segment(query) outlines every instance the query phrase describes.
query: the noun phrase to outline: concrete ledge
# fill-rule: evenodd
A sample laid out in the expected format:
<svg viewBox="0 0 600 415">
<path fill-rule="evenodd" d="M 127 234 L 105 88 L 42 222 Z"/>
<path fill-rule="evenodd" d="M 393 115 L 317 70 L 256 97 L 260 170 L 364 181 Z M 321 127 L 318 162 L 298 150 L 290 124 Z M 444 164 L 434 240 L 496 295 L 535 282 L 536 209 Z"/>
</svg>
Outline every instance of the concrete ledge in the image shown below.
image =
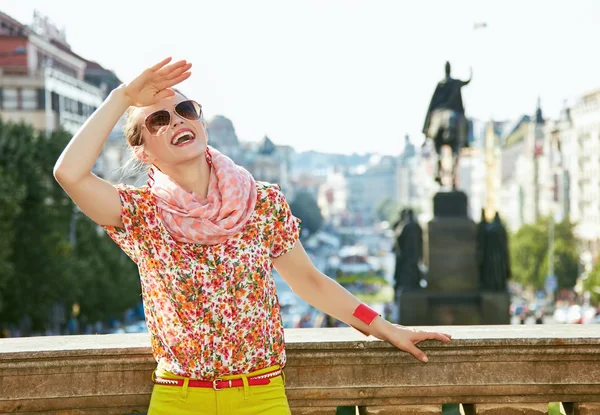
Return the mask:
<svg viewBox="0 0 600 415">
<path fill-rule="evenodd" d="M 295 413 L 326 413 L 335 406 L 358 405 L 372 413 L 420 413 L 431 413 L 443 403 L 461 403 L 493 413 L 491 404 L 523 405 L 524 415 L 528 409 L 537 410 L 549 402 L 576 403 L 568 407 L 581 413 L 600 404 L 600 325 L 538 325 L 534 326 L 473 326 L 425 327 L 453 334 L 454 339 L 450 344 L 428 341 L 421 344 L 431 360 L 428 364 L 422 364 L 406 353 L 376 339 L 366 338 L 351 328 L 325 329 L 286 329 L 288 364 L 285 368 L 288 398 Z M 146 413 L 152 387 L 151 374 L 155 366 L 151 353 L 148 335 L 142 334 L 108 335 L 0 339 L 0 413 L 91 414 Z"/>
</svg>

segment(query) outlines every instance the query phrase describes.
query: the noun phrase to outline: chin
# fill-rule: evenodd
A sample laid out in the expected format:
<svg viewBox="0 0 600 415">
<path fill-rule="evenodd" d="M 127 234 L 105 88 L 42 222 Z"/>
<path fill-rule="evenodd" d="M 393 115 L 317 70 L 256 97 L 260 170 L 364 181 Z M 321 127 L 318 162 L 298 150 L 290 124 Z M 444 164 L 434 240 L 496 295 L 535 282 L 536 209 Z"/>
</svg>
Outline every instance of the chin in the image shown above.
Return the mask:
<svg viewBox="0 0 600 415">
<path fill-rule="evenodd" d="M 205 157 L 206 151 L 206 146 L 193 146 L 196 148 L 191 148 L 188 150 L 190 151 L 180 157 L 181 162 L 187 162 L 195 160 L 198 160 Z"/>
</svg>

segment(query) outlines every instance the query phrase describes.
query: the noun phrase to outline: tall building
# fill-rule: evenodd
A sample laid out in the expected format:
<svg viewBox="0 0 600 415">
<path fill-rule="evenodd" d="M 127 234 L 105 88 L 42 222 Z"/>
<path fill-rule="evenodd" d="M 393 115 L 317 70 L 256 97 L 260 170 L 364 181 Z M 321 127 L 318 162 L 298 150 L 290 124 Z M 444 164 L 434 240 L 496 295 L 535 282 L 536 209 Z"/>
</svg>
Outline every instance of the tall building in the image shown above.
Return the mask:
<svg viewBox="0 0 600 415">
<path fill-rule="evenodd" d="M 107 91 L 84 80 L 88 62 L 71 51 L 63 32 L 59 31 L 44 17 L 35 12 L 32 25 L 27 27 L 0 11 L 0 113 L 3 119 L 17 122 L 22 121 L 33 125 L 36 129 L 49 132 L 61 127 L 73 134 L 102 102 Z"/>
<path fill-rule="evenodd" d="M 74 134 L 103 101 L 109 93 L 121 83 L 117 76 L 97 63 L 86 59 L 73 52 L 67 42 L 65 32 L 59 29 L 46 17 L 35 11 L 31 25 L 27 26 L 0 11 L 0 115 L 4 120 L 27 123 L 40 131 L 51 132 L 61 128 Z M 123 119 L 111 133 L 94 169 L 95 173 L 109 180 L 116 181 L 121 177 L 119 169 L 123 164 L 127 155 L 122 129 Z"/>
<path fill-rule="evenodd" d="M 378 162 L 362 168 L 346 175 L 346 179 L 348 188 L 347 201 L 349 220 L 358 225 L 366 226 L 374 224 L 376 220 L 376 209 L 379 203 L 386 199 L 398 202 L 397 168 L 397 162 L 394 157 L 388 156 L 384 156 Z"/>
<path fill-rule="evenodd" d="M 347 204 L 348 196 L 348 187 L 346 178 L 340 168 L 333 168 L 331 172 L 327 175 L 325 182 L 321 184 L 318 188 L 317 202 L 321 210 L 325 222 L 335 227 L 345 226 L 349 225 Z"/>
<path fill-rule="evenodd" d="M 404 137 L 404 148 L 402 154 L 398 157 L 397 172 L 397 196 L 399 204 L 404 207 L 416 208 L 419 203 L 418 199 L 419 197 L 418 191 L 419 191 L 420 178 L 418 174 L 419 161 L 417 152 L 408 135 Z"/>
<path fill-rule="evenodd" d="M 469 145 L 462 149 L 459 158 L 457 169 L 457 188 L 462 191 L 467 195 L 467 202 L 468 216 L 472 219 L 478 221 L 480 217 L 480 213 L 485 204 L 486 192 L 486 181 L 487 177 L 486 172 L 489 168 L 486 164 L 487 160 L 486 133 L 486 128 L 489 123 L 474 119 L 469 119 Z"/>
<path fill-rule="evenodd" d="M 565 120 L 560 134 L 564 141 L 561 146 L 563 150 L 569 176 L 568 187 L 570 191 L 569 198 L 571 202 L 569 207 L 571 219 L 577 224 L 575 230 L 576 234 L 582 242 L 584 250 L 588 250 L 595 255 L 600 247 L 600 89 L 586 94 L 570 109 L 570 121 Z"/>
<path fill-rule="evenodd" d="M 550 215 L 552 208 L 552 187 L 549 162 L 550 144 L 546 136 L 546 124 L 539 101 L 534 116 L 524 115 L 511 122 L 489 123 L 486 137 L 486 201 L 485 206 L 488 220 L 498 211 L 510 229 L 514 231 L 526 223 L 533 223 L 543 216 Z"/>
<path fill-rule="evenodd" d="M 570 109 L 565 105 L 558 120 L 547 120 L 545 132 L 547 144 L 547 163 L 549 171 L 549 176 L 551 194 L 549 196 L 551 214 L 559 221 L 565 218 L 571 218 L 570 196 L 571 192 L 571 180 L 572 166 L 577 164 L 573 152 L 576 148 L 570 144 L 572 141 L 572 124 L 570 114 Z"/>
</svg>

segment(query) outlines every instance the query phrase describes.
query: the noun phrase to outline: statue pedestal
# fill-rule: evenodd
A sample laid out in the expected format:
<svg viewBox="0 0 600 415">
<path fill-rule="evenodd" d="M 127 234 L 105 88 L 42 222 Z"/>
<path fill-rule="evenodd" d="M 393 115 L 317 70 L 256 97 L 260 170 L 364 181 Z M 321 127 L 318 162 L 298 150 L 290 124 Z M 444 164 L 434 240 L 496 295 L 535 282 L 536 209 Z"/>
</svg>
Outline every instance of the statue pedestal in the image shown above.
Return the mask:
<svg viewBox="0 0 600 415">
<path fill-rule="evenodd" d="M 508 293 L 502 292 L 469 292 L 465 293 L 457 292 L 446 293 L 442 292 L 430 292 L 423 291 L 414 291 L 402 292 L 397 295 L 399 311 L 398 310 L 399 324 L 410 326 L 439 325 L 484 325 L 489 324 L 493 325 L 510 324 L 510 319 L 509 311 L 510 301 Z"/>
<path fill-rule="evenodd" d="M 399 324 L 406 325 L 465 325 L 510 324 L 509 308 L 510 302 L 508 292 L 489 292 L 481 290 L 478 262 L 478 253 L 477 226 L 467 215 L 467 196 L 462 192 L 437 193 L 434 198 L 434 219 L 428 223 L 428 263 L 427 288 L 422 290 L 398 292 L 396 296 L 398 304 Z"/>
<path fill-rule="evenodd" d="M 427 277 L 427 291 L 444 292 L 460 292 L 477 291 L 479 287 L 479 282 L 477 258 L 477 228 L 475 223 L 467 217 L 434 218 L 428 225 L 428 239 L 429 243 L 428 256 L 429 271 Z"/>
</svg>

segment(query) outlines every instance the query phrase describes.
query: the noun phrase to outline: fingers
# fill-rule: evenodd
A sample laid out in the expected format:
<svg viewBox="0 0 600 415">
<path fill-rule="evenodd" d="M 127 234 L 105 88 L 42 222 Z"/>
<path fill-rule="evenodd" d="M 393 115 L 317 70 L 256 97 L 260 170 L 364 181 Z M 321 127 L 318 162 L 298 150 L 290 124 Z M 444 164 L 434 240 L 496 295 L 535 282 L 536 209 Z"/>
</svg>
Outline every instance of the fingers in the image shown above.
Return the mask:
<svg viewBox="0 0 600 415">
<path fill-rule="evenodd" d="M 178 84 L 180 83 L 191 76 L 191 72 L 187 71 L 180 75 L 175 78 L 158 83 L 157 86 L 160 89 L 168 88 Z"/>
<path fill-rule="evenodd" d="M 187 64 L 186 60 L 182 60 L 175 62 L 163 67 L 155 73 L 160 77 L 166 77 L 171 74 L 171 72 L 180 68 L 186 65 Z"/>
<path fill-rule="evenodd" d="M 165 65 L 173 59 L 171 57 L 167 57 L 158 63 L 149 68 L 152 71 L 156 71 L 163 67 Z"/>
<path fill-rule="evenodd" d="M 416 332 L 416 336 L 415 341 L 420 342 L 426 340 L 436 340 L 448 343 L 451 339 L 448 335 L 442 333 L 432 332 Z"/>
<path fill-rule="evenodd" d="M 192 63 L 188 63 L 183 66 L 179 68 L 174 70 L 170 73 L 166 75 L 165 74 L 165 79 L 168 80 L 174 79 L 178 77 L 182 74 L 189 70 L 192 67 Z"/>
<path fill-rule="evenodd" d="M 157 102 L 165 98 L 176 95 L 175 94 L 175 93 L 172 89 L 168 88 L 162 90 L 155 95 L 155 102 Z"/>
<path fill-rule="evenodd" d="M 420 361 L 427 363 L 428 359 L 425 353 L 412 344 L 407 344 L 404 350 L 411 354 Z"/>
</svg>

